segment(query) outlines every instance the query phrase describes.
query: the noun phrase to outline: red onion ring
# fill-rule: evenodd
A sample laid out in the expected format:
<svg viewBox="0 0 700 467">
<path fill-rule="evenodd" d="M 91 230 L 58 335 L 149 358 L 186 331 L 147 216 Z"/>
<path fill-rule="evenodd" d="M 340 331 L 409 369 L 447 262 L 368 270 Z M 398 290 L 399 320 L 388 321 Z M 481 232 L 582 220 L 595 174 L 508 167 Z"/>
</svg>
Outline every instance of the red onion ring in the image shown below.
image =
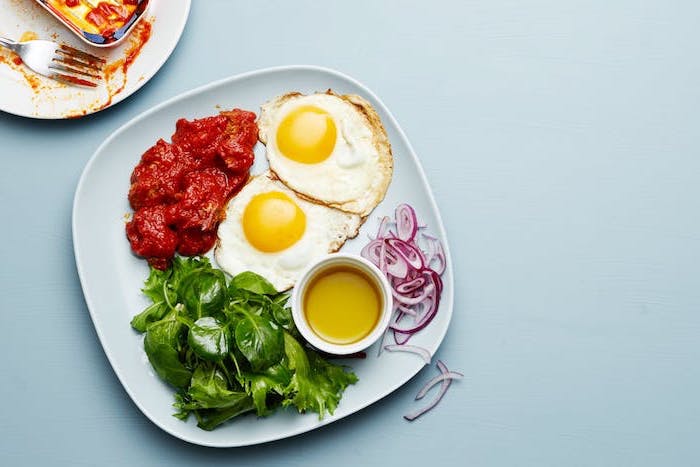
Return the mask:
<svg viewBox="0 0 700 467">
<path fill-rule="evenodd" d="M 396 284 L 396 288 L 397 292 L 403 294 L 407 294 L 412 292 L 424 286 L 425 282 L 425 277 L 416 277 L 412 279 L 409 278 L 405 281 L 401 281 Z"/>
<path fill-rule="evenodd" d="M 419 400 L 423 398 L 427 393 L 433 387 L 437 384 L 447 379 L 458 380 L 456 379 L 461 379 L 465 376 L 462 373 L 453 371 L 448 371 L 432 378 L 419 392 L 416 396 L 414 400 Z M 411 347 L 407 345 L 408 346 L 398 346 L 401 347 Z"/>
<path fill-rule="evenodd" d="M 429 295 L 436 289 L 435 285 L 430 284 L 423 288 L 419 296 L 413 297 L 407 297 L 406 295 L 398 293 L 395 289 L 392 290 L 392 294 L 394 299 L 405 305 L 416 305 L 426 300 Z"/>
<path fill-rule="evenodd" d="M 398 238 L 404 241 L 409 241 L 413 240 L 418 229 L 418 224 L 416 214 L 412 207 L 407 204 L 401 204 L 395 209 L 396 227 Z"/>
<path fill-rule="evenodd" d="M 444 377 L 446 374 L 450 374 L 450 371 L 442 361 L 438 360 L 437 365 L 444 379 L 441 380 L 441 386 L 440 391 L 436 397 L 431 403 L 415 412 L 405 415 L 404 418 L 409 421 L 412 421 L 436 407 L 437 405 L 442 399 L 450 386 L 453 379 L 452 377 Z M 432 380 L 418 392 L 420 393 L 426 392 L 433 386 L 427 387 L 431 384 Z"/>
<path fill-rule="evenodd" d="M 404 333 L 393 329 L 393 333 L 396 344 L 400 345 L 404 345 L 412 336 L 412 334 L 408 333 Z"/>
<path fill-rule="evenodd" d="M 418 314 L 416 311 L 399 303 L 396 303 L 395 310 L 399 310 L 400 314 L 404 314 L 416 317 Z"/>
<path fill-rule="evenodd" d="M 396 238 L 389 238 L 384 241 L 387 245 L 387 249 L 390 248 L 399 256 L 403 258 L 412 268 L 418 270 L 424 268 L 424 256 L 421 250 L 416 246 L 403 240 Z"/>
<path fill-rule="evenodd" d="M 391 352 L 395 352 L 400 351 L 407 352 L 416 354 L 422 357 L 426 364 L 430 364 L 431 360 L 431 356 L 430 352 L 426 349 L 422 347 L 411 345 L 385 345 L 384 349 Z"/>
<path fill-rule="evenodd" d="M 386 236 L 390 226 L 391 222 L 390 218 L 388 216 L 384 216 L 381 220 L 376 239 L 387 237 Z"/>
<path fill-rule="evenodd" d="M 420 235 L 427 241 L 428 254 L 426 254 L 426 265 L 429 266 L 436 260 L 438 261 L 438 266 L 434 269 L 438 274 L 442 274 L 446 268 L 446 260 L 443 248 L 441 242 L 435 237 L 424 233 Z"/>
<path fill-rule="evenodd" d="M 384 239 L 375 239 L 365 246 L 361 251 L 361 255 L 372 262 L 384 272 L 398 278 L 404 278 L 408 275 L 409 267 L 405 260 L 397 255 L 393 248 L 390 252 L 386 246 Z"/>
<path fill-rule="evenodd" d="M 428 305 L 428 309 L 416 323 L 406 328 L 399 326 L 397 322 L 390 323 L 389 327 L 394 331 L 411 335 L 419 331 L 429 324 L 435 315 L 437 311 L 439 303 L 439 295 L 433 295 L 432 297 L 433 301 Z"/>
</svg>

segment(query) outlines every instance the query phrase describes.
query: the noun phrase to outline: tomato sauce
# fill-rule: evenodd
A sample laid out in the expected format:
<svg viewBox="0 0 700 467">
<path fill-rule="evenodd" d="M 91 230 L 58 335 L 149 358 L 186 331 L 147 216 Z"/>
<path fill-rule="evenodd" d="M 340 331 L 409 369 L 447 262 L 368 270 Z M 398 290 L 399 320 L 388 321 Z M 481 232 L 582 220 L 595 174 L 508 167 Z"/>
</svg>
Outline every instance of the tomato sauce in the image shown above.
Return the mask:
<svg viewBox="0 0 700 467">
<path fill-rule="evenodd" d="M 223 218 L 227 201 L 240 190 L 247 180 L 254 159 L 253 148 L 257 141 L 258 131 L 254 113 L 237 109 L 214 116 L 190 121 L 185 119 L 179 119 L 170 143 L 160 139 L 142 155 L 140 162 L 133 170 L 128 198 L 134 214 L 126 226 L 127 237 L 135 254 L 145 258 L 156 269 L 167 269 L 175 253 L 190 256 L 204 254 L 213 247 L 216 241 L 216 229 Z"/>
</svg>

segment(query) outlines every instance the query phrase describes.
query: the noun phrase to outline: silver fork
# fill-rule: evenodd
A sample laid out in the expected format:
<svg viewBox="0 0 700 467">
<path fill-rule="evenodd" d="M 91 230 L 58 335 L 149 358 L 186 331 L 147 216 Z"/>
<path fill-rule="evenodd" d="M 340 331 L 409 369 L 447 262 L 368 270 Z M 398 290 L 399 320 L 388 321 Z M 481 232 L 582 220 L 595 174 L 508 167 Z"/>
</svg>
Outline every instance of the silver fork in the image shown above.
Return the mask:
<svg viewBox="0 0 700 467">
<path fill-rule="evenodd" d="M 96 87 L 98 81 L 102 79 L 102 68 L 105 64 L 106 60 L 66 45 L 44 40 L 33 40 L 20 42 L 0 37 L 0 44 L 16 53 L 27 67 L 37 73 L 67 84 L 79 86 Z"/>
</svg>

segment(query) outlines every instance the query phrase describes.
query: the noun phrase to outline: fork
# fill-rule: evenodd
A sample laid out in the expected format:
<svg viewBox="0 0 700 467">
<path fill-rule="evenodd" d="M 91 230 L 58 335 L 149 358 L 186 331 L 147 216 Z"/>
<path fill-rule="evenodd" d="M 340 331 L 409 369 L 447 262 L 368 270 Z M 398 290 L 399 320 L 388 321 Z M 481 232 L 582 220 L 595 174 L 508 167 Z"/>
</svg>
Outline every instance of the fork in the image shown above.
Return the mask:
<svg viewBox="0 0 700 467">
<path fill-rule="evenodd" d="M 20 42 L 0 37 L 0 45 L 5 47 L 17 54 L 25 65 L 35 72 L 57 81 L 72 85 L 91 87 L 97 87 L 96 81 L 102 80 L 101 71 L 107 60 L 66 45 L 44 40 L 33 40 Z"/>
</svg>

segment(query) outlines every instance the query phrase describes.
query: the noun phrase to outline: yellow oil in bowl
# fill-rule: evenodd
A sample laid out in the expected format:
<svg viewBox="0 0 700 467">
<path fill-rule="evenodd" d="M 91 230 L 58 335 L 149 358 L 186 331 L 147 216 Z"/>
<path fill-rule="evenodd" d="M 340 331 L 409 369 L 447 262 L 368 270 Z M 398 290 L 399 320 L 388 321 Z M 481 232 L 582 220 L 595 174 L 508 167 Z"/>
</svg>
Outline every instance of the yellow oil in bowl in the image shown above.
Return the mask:
<svg viewBox="0 0 700 467">
<path fill-rule="evenodd" d="M 363 270 L 350 266 L 340 265 L 324 269 L 310 280 L 303 297 L 303 307 L 306 320 L 312 331 L 320 338 L 330 343 L 344 345 L 359 341 L 371 333 L 378 323 L 384 306 L 381 293 L 376 284 Z"/>
</svg>

